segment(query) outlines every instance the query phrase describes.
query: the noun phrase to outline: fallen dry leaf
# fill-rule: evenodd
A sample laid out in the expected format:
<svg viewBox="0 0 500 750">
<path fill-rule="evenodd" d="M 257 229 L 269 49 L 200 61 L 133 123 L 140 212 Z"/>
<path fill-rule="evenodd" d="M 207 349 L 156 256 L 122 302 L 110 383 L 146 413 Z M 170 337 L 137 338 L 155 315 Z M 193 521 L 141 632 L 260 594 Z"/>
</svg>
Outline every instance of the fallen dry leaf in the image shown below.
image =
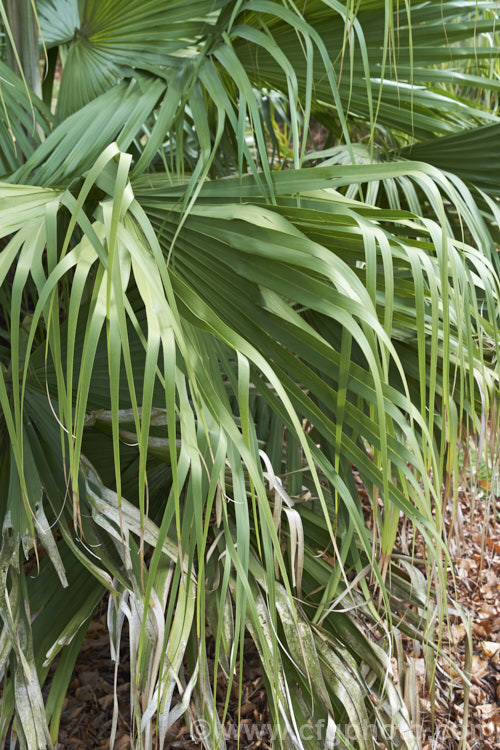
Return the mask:
<svg viewBox="0 0 500 750">
<path fill-rule="evenodd" d="M 500 650 L 500 643 L 489 641 L 483 641 L 481 644 L 481 648 L 484 654 L 489 658 L 495 656 Z"/>
</svg>

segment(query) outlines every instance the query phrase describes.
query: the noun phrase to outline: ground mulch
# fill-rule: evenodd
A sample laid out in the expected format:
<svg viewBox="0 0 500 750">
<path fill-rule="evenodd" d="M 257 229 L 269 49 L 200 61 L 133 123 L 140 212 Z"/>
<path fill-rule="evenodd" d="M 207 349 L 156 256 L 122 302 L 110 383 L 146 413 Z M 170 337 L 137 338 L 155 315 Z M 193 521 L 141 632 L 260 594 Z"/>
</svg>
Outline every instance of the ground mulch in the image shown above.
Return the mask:
<svg viewBox="0 0 500 750">
<path fill-rule="evenodd" d="M 449 549 L 453 560 L 455 581 L 449 584 L 449 600 L 455 600 L 470 614 L 471 622 L 472 648 L 469 654 L 467 628 L 459 616 L 450 617 L 450 628 L 444 633 L 443 648 L 456 662 L 460 669 L 470 668 L 470 689 L 466 690 L 459 676 L 444 658 L 438 659 L 435 693 L 431 695 L 425 684 L 423 659 L 418 660 L 419 671 L 420 707 L 424 737 L 423 750 L 462 750 L 461 741 L 465 740 L 463 750 L 499 750 L 500 744 L 500 497 L 490 496 L 480 487 L 473 497 L 467 492 L 461 491 L 455 508 L 449 507 L 446 516 L 446 524 L 449 535 Z"/>
</svg>

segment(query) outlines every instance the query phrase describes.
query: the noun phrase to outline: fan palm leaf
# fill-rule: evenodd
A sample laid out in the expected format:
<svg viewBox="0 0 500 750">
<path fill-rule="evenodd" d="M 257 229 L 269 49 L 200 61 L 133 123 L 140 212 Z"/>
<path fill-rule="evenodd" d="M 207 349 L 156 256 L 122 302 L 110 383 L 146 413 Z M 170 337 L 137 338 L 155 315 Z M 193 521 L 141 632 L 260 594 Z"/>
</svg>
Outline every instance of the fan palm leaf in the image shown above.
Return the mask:
<svg viewBox="0 0 500 750">
<path fill-rule="evenodd" d="M 21 107 L 23 134 L 31 105 L 42 125 L 17 154 L 6 142 L 4 181 L 0 183 L 0 269 L 3 340 L 0 348 L 2 571 L 0 666 L 6 679 L 0 729 L 25 747 L 50 747 L 57 739 L 62 702 L 86 627 L 99 601 L 107 594 L 112 656 L 117 660 L 124 620 L 128 621 L 131 670 L 132 742 L 138 747 L 164 746 L 168 730 L 180 716 L 206 729 L 205 746 L 223 748 L 231 687 L 241 679 L 245 633 L 253 639 L 263 670 L 277 747 L 375 747 L 378 739 L 393 747 L 418 748 L 400 688 L 391 681 L 391 630 L 421 638 L 434 656 L 433 621 L 446 602 L 444 512 L 461 433 L 480 431 L 497 398 L 499 279 L 495 244 L 496 190 L 485 160 L 486 136 L 497 127 L 484 92 L 495 92 L 495 7 L 482 1 L 473 12 L 451 2 L 407 5 L 403 11 L 371 1 L 358 8 L 314 0 L 302 14 L 286 4 L 251 0 L 239 4 L 40 0 L 36 7 L 46 48 L 59 50 L 63 66 L 55 119 L 10 71 Z M 401 514 L 414 524 L 429 549 L 427 579 L 391 560 Z M 285 98 L 292 134 L 289 169 L 278 169 L 271 156 L 270 88 Z M 309 114 L 322 117 L 343 144 L 305 159 Z M 19 554 L 46 552 L 36 577 L 27 579 Z M 490 35 L 476 58 L 488 66 L 471 74 L 474 34 Z M 366 490 L 372 516 L 369 530 L 352 467 Z M 455 165 L 453 155 L 465 144 L 478 163 Z M 221 716 L 215 697 L 221 673 L 229 685 Z M 370 623 L 385 633 L 378 646 L 360 625 Z M 367 148 L 353 142 L 358 130 L 373 137 Z M 54 665 L 45 711 L 41 689 Z M 209 660 L 204 641 L 213 638 L 216 661 Z M 448 66 L 450 49 L 460 63 L 460 74 Z M 317 733 L 306 737 L 301 729 L 309 721 Z"/>
</svg>

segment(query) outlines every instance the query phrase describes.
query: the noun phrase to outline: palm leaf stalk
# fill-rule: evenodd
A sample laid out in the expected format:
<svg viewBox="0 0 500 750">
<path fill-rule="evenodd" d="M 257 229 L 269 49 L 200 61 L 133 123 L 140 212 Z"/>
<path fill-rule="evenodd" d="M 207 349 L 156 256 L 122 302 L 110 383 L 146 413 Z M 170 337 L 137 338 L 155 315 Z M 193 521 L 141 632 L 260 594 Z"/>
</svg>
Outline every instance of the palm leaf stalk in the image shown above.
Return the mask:
<svg viewBox="0 0 500 750">
<path fill-rule="evenodd" d="M 164 747 L 168 730 L 182 715 L 207 748 L 224 748 L 231 687 L 241 692 L 244 636 L 250 634 L 262 665 L 276 747 L 419 748 L 404 675 L 403 635 L 423 641 L 431 684 L 447 612 L 445 503 L 457 500 L 458 442 L 465 433 L 484 435 L 486 422 L 497 406 L 499 298 L 497 152 L 497 8 L 492 2 L 359 3 L 312 0 L 301 13 L 293 4 L 267 1 L 37 0 L 37 18 L 48 61 L 43 100 L 1 61 L 0 163 L 1 309 L 0 375 L 1 593 L 0 671 L 4 677 L 0 738 L 29 749 L 55 746 L 63 701 L 89 621 L 100 601 L 107 597 L 111 653 L 117 664 L 123 627 L 128 621 L 133 747 Z M 429 559 L 391 558 L 402 516 L 426 542 Z M 307 131 L 313 114 L 330 128 L 334 146 L 311 154 Z M 229 686 L 222 713 L 214 696 L 221 675 Z M 369 523 L 357 489 L 358 475 L 372 508 Z M 26 575 L 23 559 L 32 553 L 37 559 L 36 575 Z M 283 151 L 280 121 L 288 120 L 291 142 Z M 54 85 L 57 58 L 63 66 L 58 94 Z M 401 673 L 393 680 L 392 651 L 396 650 Z M 207 657 L 206 638 L 213 639 L 215 659 Z M 110 741 L 115 742 L 118 714 L 116 705 Z"/>
</svg>

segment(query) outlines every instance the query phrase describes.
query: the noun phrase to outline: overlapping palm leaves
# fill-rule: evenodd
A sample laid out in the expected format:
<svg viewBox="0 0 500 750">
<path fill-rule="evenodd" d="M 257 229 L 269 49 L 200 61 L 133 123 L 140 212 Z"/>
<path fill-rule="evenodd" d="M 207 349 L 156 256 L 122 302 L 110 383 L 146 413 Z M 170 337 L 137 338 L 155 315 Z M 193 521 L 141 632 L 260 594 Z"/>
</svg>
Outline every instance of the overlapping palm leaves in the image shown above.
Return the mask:
<svg viewBox="0 0 500 750">
<path fill-rule="evenodd" d="M 239 684 L 245 632 L 249 632 L 260 656 L 278 747 L 334 747 L 419 746 L 410 726 L 412 716 L 390 676 L 391 629 L 422 637 L 433 654 L 433 628 L 444 597 L 442 481 L 457 465 L 456 443 L 463 431 L 479 429 L 497 396 L 498 292 L 496 242 L 496 188 L 484 156 L 486 129 L 499 127 L 492 109 L 477 104 L 495 93 L 495 5 L 475 3 L 469 20 L 462 5 L 430 2 L 400 10 L 363 2 L 357 17 L 352 7 L 315 0 L 303 14 L 283 2 L 200 3 L 41 0 L 36 5 L 47 54 L 58 48 L 64 64 L 55 118 L 17 82 L 14 114 L 27 136 L 21 149 L 6 144 L 0 208 L 3 343 L 0 393 L 3 415 L 1 464 L 3 539 L 0 665 L 6 678 L 0 732 L 17 736 L 22 747 L 47 747 L 57 739 L 62 702 L 90 616 L 107 593 L 112 652 L 117 653 L 125 619 L 130 634 L 132 731 L 136 747 L 151 747 L 180 716 L 207 721 L 206 747 L 225 747 L 223 723 L 214 699 L 218 675 Z M 271 86 L 287 98 L 293 135 L 291 169 L 275 170 L 269 158 L 270 123 L 256 87 Z M 428 582 L 389 561 L 401 512 L 414 523 L 429 544 Z M 304 165 L 309 113 L 324 118 L 346 143 Z M 367 529 L 351 467 L 355 466 L 372 501 L 374 535 Z M 47 554 L 29 576 L 21 563 L 20 543 L 27 554 L 35 541 Z M 448 158 L 462 142 L 474 148 L 474 170 Z M 372 622 L 385 635 L 377 646 L 359 625 Z M 41 687 L 59 655 L 44 710 Z M 355 131 L 373 137 L 363 154 L 353 140 Z M 436 135 L 447 134 L 447 149 L 433 149 Z M 405 157 L 422 160 L 392 163 L 402 145 Z M 488 46 L 476 45 L 477 34 L 487 35 Z M 26 127 L 35 110 L 39 128 Z M 451 51 L 461 70 L 448 67 Z M 215 655 L 204 645 L 211 634 Z"/>
</svg>

